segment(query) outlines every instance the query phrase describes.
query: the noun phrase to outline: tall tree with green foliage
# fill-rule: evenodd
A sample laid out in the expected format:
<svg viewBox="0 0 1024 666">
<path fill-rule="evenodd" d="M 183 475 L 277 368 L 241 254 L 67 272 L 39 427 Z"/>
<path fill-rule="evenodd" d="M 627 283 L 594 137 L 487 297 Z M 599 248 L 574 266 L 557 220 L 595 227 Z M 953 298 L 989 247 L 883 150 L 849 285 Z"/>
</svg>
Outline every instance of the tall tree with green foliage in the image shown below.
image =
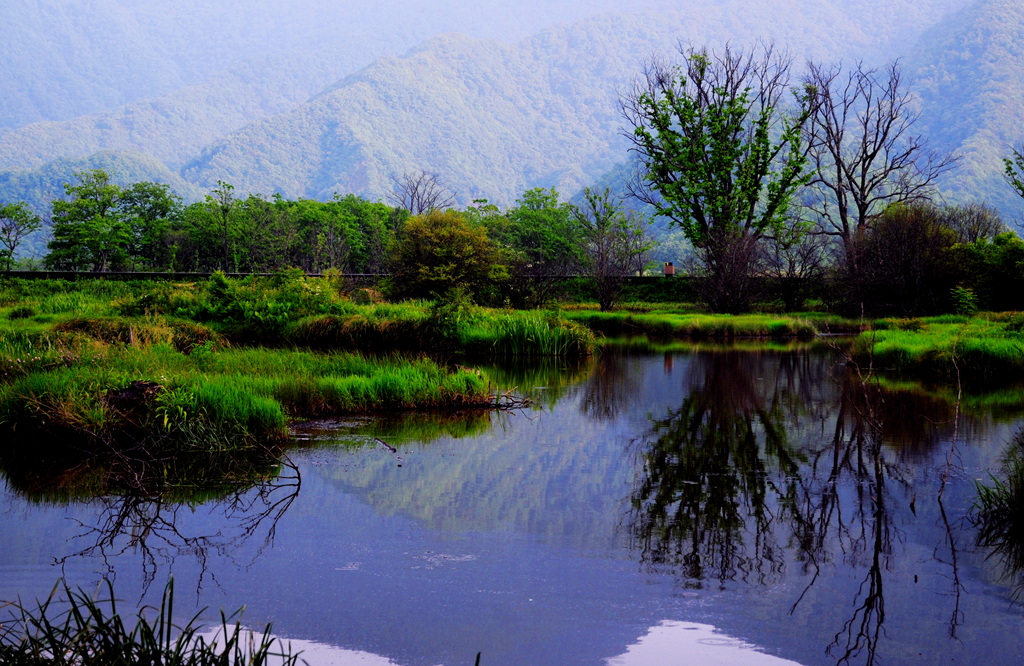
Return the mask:
<svg viewBox="0 0 1024 666">
<path fill-rule="evenodd" d="M 6 271 L 11 272 L 13 258 L 18 247 L 27 235 L 36 231 L 42 227 L 42 219 L 29 209 L 25 202 L 15 202 L 0 206 L 0 244 L 4 245 L 0 253 L 0 259 L 6 260 Z"/>
<path fill-rule="evenodd" d="M 507 250 L 510 279 L 506 285 L 506 293 L 515 307 L 541 306 L 552 297 L 560 276 L 575 274 L 584 263 L 583 235 L 570 203 L 560 201 L 557 191 L 537 188 L 526 191 L 513 207 L 503 215 L 495 214 L 485 216 L 491 237 Z"/>
<path fill-rule="evenodd" d="M 623 103 L 623 112 L 632 129 L 630 138 L 642 169 L 630 187 L 632 194 L 680 227 L 705 263 L 713 290 L 704 296 L 716 311 L 738 311 L 748 306 L 749 296 L 748 281 L 760 237 L 782 230 L 790 219 L 788 211 L 793 194 L 810 179 L 802 134 L 812 112 L 813 90 L 804 89 L 797 94 L 794 112 L 786 113 L 784 98 L 789 91 L 790 58 L 775 53 L 772 45 L 764 45 L 760 54 L 742 54 L 727 47 L 722 53 L 691 49 L 682 52 L 683 65 L 671 66 L 658 62 L 651 63 Z"/>
<path fill-rule="evenodd" d="M 129 249 L 132 238 L 131 225 L 120 207 L 121 188 L 112 182 L 109 174 L 102 170 L 90 170 L 77 174 L 78 184 L 66 183 L 64 187 L 66 198 L 52 202 L 52 239 L 48 245 L 50 251 L 46 259 L 48 265 L 54 269 L 79 271 L 86 270 L 102 272 L 121 267 L 129 255 Z"/>
<path fill-rule="evenodd" d="M 118 207 L 123 218 L 131 229 L 131 243 L 129 249 L 129 255 L 134 262 L 151 269 L 172 268 L 173 258 L 176 249 L 173 242 L 168 243 L 170 230 L 179 224 L 184 212 L 182 200 L 168 185 L 150 182 L 138 182 L 122 189 L 118 197 Z"/>
</svg>

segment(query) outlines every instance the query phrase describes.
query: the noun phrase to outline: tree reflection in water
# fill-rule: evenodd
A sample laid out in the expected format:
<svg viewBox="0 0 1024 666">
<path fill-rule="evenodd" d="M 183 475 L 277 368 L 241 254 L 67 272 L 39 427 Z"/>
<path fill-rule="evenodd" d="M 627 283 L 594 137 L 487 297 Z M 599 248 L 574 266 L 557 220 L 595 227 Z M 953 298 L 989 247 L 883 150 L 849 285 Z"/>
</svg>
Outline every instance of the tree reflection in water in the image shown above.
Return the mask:
<svg viewBox="0 0 1024 666">
<path fill-rule="evenodd" d="M 65 466 L 41 460 L 38 467 L 25 457 L 0 469 L 10 488 L 32 501 L 59 506 L 72 505 L 95 507 L 94 520 L 77 522 L 81 530 L 72 540 L 87 545 L 55 561 L 62 566 L 81 558 L 96 558 L 102 562 L 104 579 L 115 579 L 115 559 L 133 552 L 140 560 L 143 573 L 143 596 L 156 578 L 161 563 L 171 566 L 179 555 L 193 556 L 200 567 L 197 590 L 202 588 L 211 555 L 228 558 L 254 539 L 260 540 L 253 557 L 257 557 L 274 541 L 277 524 L 297 497 L 302 483 L 298 469 L 278 447 L 251 446 L 243 451 L 182 454 L 172 467 L 156 467 L 147 460 L 133 461 L 120 457 L 114 474 L 99 457 Z M 212 520 L 196 520 L 197 513 L 216 517 Z"/>
<path fill-rule="evenodd" d="M 780 580 L 789 562 L 796 562 L 810 581 L 791 607 L 792 614 L 818 579 L 823 567 L 840 557 L 844 566 L 867 569 L 854 598 L 854 612 L 835 635 L 826 652 L 839 663 L 873 663 L 885 620 L 883 573 L 889 569 L 895 529 L 892 508 L 896 488 L 909 493 L 908 470 L 901 458 L 918 454 L 939 442 L 941 430 L 934 425 L 953 416 L 949 404 L 912 393 L 889 400 L 880 388 L 826 354 L 760 354 L 723 352 L 691 356 L 686 396 L 681 406 L 653 420 L 647 433 L 636 442 L 639 474 L 631 496 L 629 534 L 643 564 L 657 570 L 674 572 L 686 586 L 699 588 L 714 580 L 721 589 L 731 582 L 770 584 Z M 835 382 L 821 381 L 833 374 Z"/>
</svg>

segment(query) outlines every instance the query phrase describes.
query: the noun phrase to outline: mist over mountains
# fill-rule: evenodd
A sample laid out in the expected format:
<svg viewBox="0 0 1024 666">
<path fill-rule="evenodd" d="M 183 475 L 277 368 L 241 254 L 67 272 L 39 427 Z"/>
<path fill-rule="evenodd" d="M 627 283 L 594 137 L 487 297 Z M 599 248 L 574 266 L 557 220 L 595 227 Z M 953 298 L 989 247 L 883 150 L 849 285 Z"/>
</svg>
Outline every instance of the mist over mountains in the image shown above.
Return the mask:
<svg viewBox="0 0 1024 666">
<path fill-rule="evenodd" d="M 389 192 L 391 176 L 422 169 L 439 173 L 452 183 L 462 205 L 480 197 L 507 206 L 528 187 L 556 187 L 567 196 L 599 179 L 628 158 L 617 99 L 653 54 L 674 55 L 677 43 L 744 46 L 770 38 L 793 55 L 797 71 L 805 60 L 879 63 L 901 56 L 923 114 L 918 129 L 936 148 L 960 151 L 962 164 L 941 183 L 948 200 L 988 200 L 1012 218 L 1022 213 L 1020 199 L 1002 182 L 1000 160 L 1024 138 L 1024 0 L 841 3 L 804 0 L 759 3 L 740 0 L 711 4 L 650 2 L 619 14 L 612 0 L 588 4 L 394 2 L 375 7 L 311 1 L 287 11 L 270 2 L 183 2 L 161 13 L 157 0 L 99 0 L 90 12 L 74 13 L 68 3 L 18 0 L 0 9 L 17 37 L 0 48 L 4 87 L 14 91 L 0 106 L 0 199 L 26 199 L 38 208 L 61 193 L 60 183 L 82 165 L 104 165 L 122 182 L 143 179 L 169 183 L 187 199 L 197 198 L 222 179 L 240 190 L 316 199 L 351 192 L 377 199 Z M 58 42 L 41 38 L 40 55 L 33 66 L 12 51 L 44 27 L 38 16 L 57 15 L 53 29 L 70 36 L 62 61 Z"/>
</svg>

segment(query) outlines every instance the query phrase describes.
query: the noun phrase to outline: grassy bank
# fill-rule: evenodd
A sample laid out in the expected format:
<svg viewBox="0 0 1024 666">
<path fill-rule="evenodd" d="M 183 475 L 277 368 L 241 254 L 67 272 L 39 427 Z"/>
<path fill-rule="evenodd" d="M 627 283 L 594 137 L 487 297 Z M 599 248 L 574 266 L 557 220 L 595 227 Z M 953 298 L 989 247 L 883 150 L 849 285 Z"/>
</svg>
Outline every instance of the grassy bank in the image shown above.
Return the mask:
<svg viewBox="0 0 1024 666">
<path fill-rule="evenodd" d="M 814 337 L 819 330 L 811 320 L 802 316 L 753 314 L 747 315 L 716 315 L 704 313 L 690 313 L 661 310 L 646 312 L 603 312 L 581 309 L 565 312 L 567 318 L 610 337 L 620 337 L 641 335 L 662 338 L 716 339 L 759 338 Z"/>
<path fill-rule="evenodd" d="M 499 356 L 586 356 L 593 352 L 595 340 L 591 331 L 552 312 L 482 309 L 460 294 L 433 302 L 374 303 L 368 291 L 345 292 L 345 286 L 326 279 L 312 279 L 289 273 L 280 276 L 234 280 L 219 276 L 197 283 L 106 282 L 98 279 L 78 282 L 5 280 L 0 285 L 0 325 L 9 334 L 79 333 L 103 342 L 136 345 L 164 342 L 186 352 L 207 342 L 228 342 L 236 345 L 297 346 L 326 350 L 463 352 Z"/>
<path fill-rule="evenodd" d="M 44 339 L 52 347 L 36 353 L 23 347 L 28 364 L 20 356 L 9 360 L 23 375 L 0 386 L 0 422 L 7 431 L 42 431 L 52 435 L 75 435 L 109 441 L 126 434 L 137 440 L 205 442 L 208 447 L 248 440 L 273 441 L 285 438 L 288 419 L 374 411 L 435 408 L 486 404 L 489 388 L 485 378 L 470 370 L 449 370 L 428 359 L 369 358 L 353 353 L 325 355 L 307 351 L 253 348 L 218 351 L 205 345 L 187 355 L 164 343 L 140 349 L 124 346 L 93 347 L 95 353 L 64 364 L 53 360 L 52 340 Z M 73 358 L 74 352 L 56 351 L 65 358 Z M 38 371 L 24 369 L 32 363 Z"/>
<path fill-rule="evenodd" d="M 862 365 L 870 363 L 879 368 L 907 373 L 935 381 L 954 382 L 959 378 L 966 382 L 1024 380 L 1024 316 L 1016 313 L 989 314 L 972 317 L 950 315 L 916 319 L 887 319 L 874 322 L 873 330 L 861 334 L 854 343 L 853 354 L 856 361 Z"/>
</svg>

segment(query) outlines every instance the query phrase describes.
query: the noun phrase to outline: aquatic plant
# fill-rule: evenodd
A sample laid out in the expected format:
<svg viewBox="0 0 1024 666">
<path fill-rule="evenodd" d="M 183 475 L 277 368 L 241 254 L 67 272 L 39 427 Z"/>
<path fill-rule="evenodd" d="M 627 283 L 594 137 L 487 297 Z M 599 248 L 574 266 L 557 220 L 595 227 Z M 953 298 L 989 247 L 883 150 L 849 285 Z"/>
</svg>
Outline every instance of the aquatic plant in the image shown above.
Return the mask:
<svg viewBox="0 0 1024 666">
<path fill-rule="evenodd" d="M 1014 330 L 1012 318 L 986 316 L 971 318 L 960 315 L 948 315 L 940 317 L 902 320 L 883 320 L 875 322 L 873 331 L 860 334 L 854 345 L 853 354 L 859 363 L 871 359 L 875 366 L 945 381 L 955 380 L 958 373 L 963 380 L 1008 380 L 1018 378 L 1024 373 L 1024 335 Z"/>
<path fill-rule="evenodd" d="M 174 585 L 171 579 L 165 588 L 159 606 L 141 608 L 136 616 L 125 619 L 118 610 L 112 584 L 107 582 L 105 599 L 97 599 L 82 590 L 73 591 L 60 580 L 49 597 L 32 608 L 17 601 L 11 605 L 11 621 L 0 624 L 0 662 L 30 666 L 58 665 L 91 666 L 127 666 L 139 664 L 159 664 L 181 666 L 205 666 L 260 665 L 270 663 L 292 666 L 298 663 L 298 656 L 279 640 L 272 637 L 270 624 L 259 634 L 241 627 L 241 610 L 226 616 L 222 611 L 219 629 L 214 636 L 204 635 L 199 612 L 182 626 L 173 621 Z"/>
<path fill-rule="evenodd" d="M 991 475 L 988 484 L 976 481 L 978 497 L 968 518 L 977 528 L 976 545 L 990 550 L 990 556 L 996 556 L 1002 561 L 1005 576 L 1013 581 L 1015 598 L 1024 592 L 1024 430 L 1020 430 L 1008 445 L 1001 463 L 1001 478 Z"/>
</svg>

